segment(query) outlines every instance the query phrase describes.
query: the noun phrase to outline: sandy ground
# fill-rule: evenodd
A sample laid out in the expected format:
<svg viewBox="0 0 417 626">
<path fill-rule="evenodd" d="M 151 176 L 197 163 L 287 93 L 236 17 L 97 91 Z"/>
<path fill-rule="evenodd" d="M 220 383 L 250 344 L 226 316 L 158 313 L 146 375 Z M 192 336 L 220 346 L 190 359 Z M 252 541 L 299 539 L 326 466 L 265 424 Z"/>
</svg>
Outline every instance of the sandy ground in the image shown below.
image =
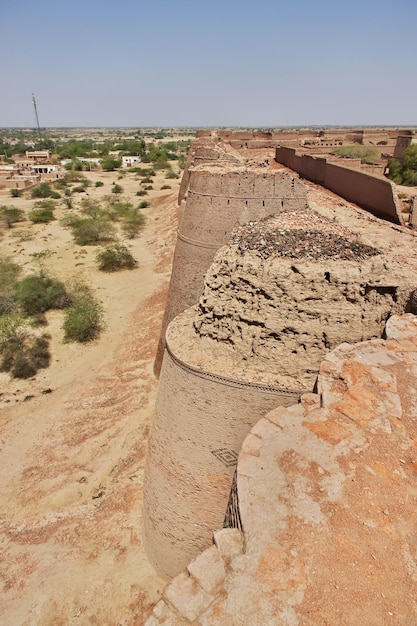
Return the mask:
<svg viewBox="0 0 417 626">
<path fill-rule="evenodd" d="M 104 308 L 106 327 L 98 340 L 88 345 L 66 344 L 62 341 L 62 312 L 48 312 L 48 331 L 52 336 L 52 365 L 27 381 L 11 381 L 7 374 L 0 374 L 0 578 L 2 589 L 0 600 L 0 625 L 142 625 L 164 586 L 146 559 L 141 540 L 143 470 L 147 430 L 152 417 L 156 386 L 152 370 L 169 276 L 176 224 L 176 198 L 179 186 L 176 180 L 163 181 L 163 174 L 158 174 L 152 191 L 145 198 L 153 203 L 146 209 L 147 223 L 139 238 L 128 242 L 139 263 L 139 269 L 109 274 L 98 272 L 95 265 L 96 248 L 75 246 L 70 233 L 58 221 L 45 225 L 17 224 L 13 230 L 31 229 L 35 237 L 22 243 L 8 231 L 0 241 L 0 254 L 10 254 L 22 264 L 27 272 L 40 266 L 31 254 L 46 250 L 51 251 L 42 263 L 50 273 L 61 279 L 80 276 L 93 286 Z M 114 180 L 123 186 L 125 198 L 136 203 L 143 199 L 133 195 L 140 187 L 138 178 L 129 173 L 120 181 L 114 173 L 90 173 L 91 180 L 104 180 L 104 187 L 88 189 L 89 197 L 97 197 L 110 192 Z M 24 198 L 11 199 L 2 194 L 0 202 L 27 209 L 34 203 Z M 164 182 L 171 185 L 171 190 L 159 191 Z"/>
</svg>

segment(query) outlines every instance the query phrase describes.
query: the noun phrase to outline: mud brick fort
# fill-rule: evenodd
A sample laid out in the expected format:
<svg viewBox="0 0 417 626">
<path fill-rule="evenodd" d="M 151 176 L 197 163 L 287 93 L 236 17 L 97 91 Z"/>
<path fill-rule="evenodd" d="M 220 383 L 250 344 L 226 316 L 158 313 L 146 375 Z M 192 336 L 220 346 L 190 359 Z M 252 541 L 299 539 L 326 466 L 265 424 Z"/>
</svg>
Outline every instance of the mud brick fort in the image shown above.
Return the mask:
<svg viewBox="0 0 417 626">
<path fill-rule="evenodd" d="M 393 186 L 383 175 L 385 158 L 400 153 L 416 137 L 413 131 L 337 130 L 324 133 L 234 133 L 230 131 L 201 131 L 193 145 L 181 185 L 179 225 L 169 293 L 155 370 L 160 374 L 155 417 L 149 439 L 144 498 L 144 540 L 148 555 L 159 572 L 171 580 L 147 625 L 158 624 L 320 624 L 417 624 L 417 542 L 415 538 L 417 491 L 417 425 L 414 399 L 417 393 L 416 243 L 414 230 L 406 226 L 407 216 Z M 331 146 L 355 142 L 379 146 L 382 163 L 372 171 L 358 163 L 343 163 L 330 154 Z"/>
</svg>

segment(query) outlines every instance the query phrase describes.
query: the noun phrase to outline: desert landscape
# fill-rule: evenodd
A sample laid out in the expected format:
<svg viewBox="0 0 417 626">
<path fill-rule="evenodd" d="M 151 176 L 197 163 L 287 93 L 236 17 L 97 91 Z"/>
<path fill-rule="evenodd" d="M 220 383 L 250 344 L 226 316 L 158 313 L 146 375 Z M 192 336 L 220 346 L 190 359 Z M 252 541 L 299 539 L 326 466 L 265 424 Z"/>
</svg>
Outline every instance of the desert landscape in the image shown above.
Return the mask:
<svg viewBox="0 0 417 626">
<path fill-rule="evenodd" d="M 132 169 L 82 171 L 88 183 L 82 191 L 61 197 L 54 210 L 55 219 L 35 224 L 28 219 L 35 202 L 29 190 L 14 198 L 7 189 L 0 191 L 0 206 L 22 210 L 26 219 L 3 227 L 0 254 L 19 264 L 24 274 L 46 274 L 68 285 L 80 280 L 89 285 L 103 312 L 102 332 L 86 344 L 64 341 L 65 310 L 47 310 L 43 326 L 34 330 L 50 335 L 51 364 L 27 379 L 12 378 L 8 372 L 0 372 L 1 520 L 1 573 L 3 588 L 0 611 L 4 624 L 155 626 L 159 624 L 277 624 L 278 596 L 283 608 L 296 585 L 306 589 L 306 577 L 280 572 L 278 549 L 269 550 L 278 510 L 272 505 L 267 525 L 258 509 L 252 513 L 257 524 L 267 529 L 260 564 L 244 546 L 264 535 L 259 530 L 245 535 L 240 525 L 220 530 L 235 467 L 242 468 L 248 455 L 263 458 L 267 445 L 254 452 L 250 433 L 240 449 L 252 421 L 259 418 L 262 442 L 264 416 L 272 407 L 294 405 L 288 410 L 314 414 L 318 401 L 311 392 L 319 361 L 310 369 L 311 348 L 284 381 L 279 380 L 280 369 L 245 332 L 238 338 L 234 357 L 230 361 L 230 345 L 222 346 L 222 334 L 228 323 L 233 283 L 240 305 L 234 305 L 232 327 L 243 329 L 267 285 L 263 262 L 280 249 L 280 236 L 285 233 L 281 252 L 292 254 L 290 279 L 271 275 L 271 285 L 280 284 L 289 295 L 289 302 L 323 302 L 319 328 L 322 355 L 353 335 L 356 342 L 365 336 L 354 318 L 341 320 L 339 307 L 326 301 L 331 276 L 336 285 L 353 284 L 328 300 L 345 298 L 361 312 L 362 283 L 356 290 L 354 276 L 376 288 L 375 302 L 361 316 L 372 321 L 369 337 L 379 337 L 387 315 L 403 311 L 407 297 L 415 285 L 415 231 L 406 225 L 416 188 L 395 186 L 397 216 L 402 224 L 386 222 L 275 160 L 276 153 L 266 134 L 200 131 L 181 182 L 179 166 L 172 160 L 170 170 L 155 168 L 149 190 L 144 195 L 144 174 Z M 151 425 L 158 411 L 155 360 L 167 297 L 179 217 L 178 199 L 186 197 L 191 230 L 178 233 L 177 245 L 195 245 L 198 254 L 178 252 L 186 273 L 176 272 L 169 296 L 176 307 L 187 289 L 199 291 L 193 271 L 214 294 L 200 298 L 202 324 L 193 321 L 192 330 L 208 334 L 190 359 L 186 327 L 194 309 L 186 311 L 170 324 L 170 359 L 165 356 L 159 392 L 159 412 L 164 412 L 169 421 L 154 438 L 152 455 L 148 455 L 148 517 L 161 537 L 147 546 L 143 532 L 144 506 L 145 459 Z M 147 220 L 135 237 L 128 238 L 117 221 L 114 228 L 137 262 L 137 267 L 115 272 L 99 271 L 96 257 L 101 245 L 76 245 L 68 217 L 90 204 L 106 205 L 114 197 L 138 207 Z M 197 528 L 198 546 L 188 539 L 185 557 L 169 556 L 173 563 L 168 575 L 165 570 L 169 552 L 178 550 L 172 538 L 198 519 L 182 515 L 183 524 L 170 522 L 170 506 L 177 515 L 176 497 L 189 504 L 197 477 L 201 480 L 199 514 L 217 510 L 207 529 Z M 238 246 L 238 258 L 253 248 L 253 259 L 230 276 L 223 263 L 229 247 Z M 149 468 L 169 466 L 170 445 L 177 456 L 167 474 L 173 484 L 149 483 Z M 194 430 L 198 440 L 187 455 L 191 473 L 186 485 L 181 457 L 186 429 Z M 221 423 L 237 410 L 243 431 L 233 442 Z M 248 520 L 245 490 L 241 483 L 231 516 Z M 259 483 L 249 494 L 251 502 L 273 492 L 262 472 Z M 214 256 L 213 231 L 220 246 L 218 259 L 207 261 L 202 248 Z M 246 292 L 253 266 L 263 281 Z M 322 295 L 305 294 L 296 281 L 303 280 Z M 277 295 L 272 318 L 275 324 L 284 305 Z M 320 331 L 334 322 L 340 330 L 331 338 Z M 302 318 L 302 305 L 287 315 L 294 323 Z M 215 471 L 205 476 L 203 465 L 206 452 Z M 176 380 L 179 370 L 190 360 L 188 378 Z M 365 261 L 364 250 L 377 254 L 379 262 Z M 306 247 L 311 263 L 307 274 L 302 262 Z M 355 414 L 361 414 L 363 397 L 356 397 Z M 327 600 L 326 610 L 334 619 L 334 602 Z M 288 348 L 284 341 L 280 365 L 283 369 Z M 373 608 L 360 613 L 372 624 Z M 307 383 L 299 377 L 303 367 L 309 367 Z M 394 495 L 394 484 L 384 484 L 384 493 Z M 356 259 L 359 268 L 345 270 L 344 265 Z M 356 592 L 352 591 L 341 596 L 352 604 Z M 160 512 L 152 500 L 159 489 Z M 408 594 L 408 578 L 398 582 Z M 156 544 L 161 554 L 159 562 L 152 553 Z M 209 448 L 214 429 L 217 449 Z M 323 250 L 334 258 L 328 267 Z M 384 276 L 389 264 L 393 272 L 389 279 Z M 227 401 L 229 383 L 235 395 Z M 173 579 L 170 585 L 156 570 Z M 374 551 L 383 550 L 379 537 Z M 214 529 L 216 546 L 209 546 Z M 313 336 L 311 323 L 304 334 Z M 378 583 L 382 596 L 385 578 Z M 274 342 L 282 340 L 275 331 Z"/>
<path fill-rule="evenodd" d="M 176 221 L 177 180 L 165 181 L 162 169 L 154 179 L 154 189 L 145 197 L 151 206 L 143 209 L 147 221 L 139 236 L 127 242 L 139 265 L 136 269 L 110 273 L 99 272 L 95 262 L 96 246 L 79 246 L 74 243 L 69 230 L 60 223 L 64 207 L 55 212 L 58 219 L 47 224 L 20 223 L 2 234 L 0 252 L 19 262 L 27 273 L 43 270 L 64 281 L 77 275 L 89 282 L 102 305 L 104 313 L 104 330 L 95 341 L 83 344 L 63 342 L 63 311 L 47 311 L 47 331 L 51 336 L 51 365 L 28 380 L 11 379 L 8 373 L 1 374 L 1 574 L 3 591 L 0 603 L 1 623 L 6 624 L 143 624 L 152 604 L 158 599 L 163 584 L 148 563 L 142 548 L 141 529 L 141 489 L 147 429 L 152 416 L 156 382 L 152 369 L 169 275 Z M 84 172 L 92 184 L 87 191 L 90 199 L 99 199 L 110 193 L 113 182 L 123 185 L 123 198 L 137 203 L 138 178 L 132 172 L 119 179 L 120 172 Z M 27 211 L 34 203 L 27 197 L 13 198 L 1 191 L 0 205 L 12 205 Z M 32 229 L 33 237 L 23 242 L 12 236 L 17 229 Z M 51 252 L 42 256 L 41 268 L 35 254 L 47 250 Z M 171 189 L 161 191 L 164 182 L 169 182 Z M 93 187 L 97 179 L 105 184 L 101 187 Z"/>
</svg>

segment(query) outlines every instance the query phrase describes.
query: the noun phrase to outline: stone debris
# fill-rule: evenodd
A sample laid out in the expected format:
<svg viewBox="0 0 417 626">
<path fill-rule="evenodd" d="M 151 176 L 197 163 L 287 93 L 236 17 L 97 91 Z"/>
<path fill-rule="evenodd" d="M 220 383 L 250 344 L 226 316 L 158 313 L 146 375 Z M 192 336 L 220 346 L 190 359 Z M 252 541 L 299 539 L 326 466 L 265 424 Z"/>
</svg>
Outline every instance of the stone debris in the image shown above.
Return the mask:
<svg viewBox="0 0 417 626">
<path fill-rule="evenodd" d="M 285 211 L 280 216 L 242 225 L 235 229 L 231 236 L 231 243 L 236 245 L 241 255 L 248 251 L 253 251 L 264 260 L 270 257 L 299 258 L 315 260 L 335 259 L 359 261 L 380 254 L 379 250 L 371 246 L 364 244 L 348 229 L 322 217 L 307 209 L 303 211 Z"/>
</svg>

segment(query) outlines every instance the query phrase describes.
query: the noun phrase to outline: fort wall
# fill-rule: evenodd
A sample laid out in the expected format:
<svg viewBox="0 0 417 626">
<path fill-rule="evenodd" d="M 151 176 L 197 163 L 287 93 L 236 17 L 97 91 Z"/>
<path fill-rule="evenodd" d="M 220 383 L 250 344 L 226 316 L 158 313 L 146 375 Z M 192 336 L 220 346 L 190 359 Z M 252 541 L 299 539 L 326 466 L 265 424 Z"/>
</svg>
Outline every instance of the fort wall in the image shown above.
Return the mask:
<svg viewBox="0 0 417 626">
<path fill-rule="evenodd" d="M 227 242 L 234 227 L 239 224 L 254 220 L 259 220 L 282 211 L 306 207 L 306 191 L 298 179 L 287 172 L 254 168 L 250 170 L 242 166 L 230 165 L 226 168 L 221 165 L 202 165 L 190 169 L 187 198 L 180 217 L 177 242 L 174 254 L 173 267 L 166 307 L 155 365 L 155 373 L 159 372 L 162 361 L 166 329 L 170 321 L 187 308 L 197 303 L 203 288 L 204 277 L 218 249 Z"/>
<path fill-rule="evenodd" d="M 160 379 L 155 421 L 149 438 L 144 497 L 144 542 L 147 553 L 158 572 L 168 577 L 176 575 L 195 555 L 209 544 L 213 530 L 222 526 L 238 454 L 243 441 L 252 426 L 269 410 L 278 405 L 288 406 L 298 400 L 300 394 L 265 385 L 257 385 L 201 369 L 195 362 L 186 362 L 177 356 L 178 344 L 185 323 L 181 315 L 168 326 L 167 342 Z"/>
<path fill-rule="evenodd" d="M 403 223 L 397 199 L 390 181 L 329 162 L 326 159 L 297 154 L 294 149 L 280 146 L 276 151 L 276 160 L 297 172 L 304 177 L 323 186 L 349 201 L 357 204 L 376 216 L 398 224 Z"/>
</svg>

